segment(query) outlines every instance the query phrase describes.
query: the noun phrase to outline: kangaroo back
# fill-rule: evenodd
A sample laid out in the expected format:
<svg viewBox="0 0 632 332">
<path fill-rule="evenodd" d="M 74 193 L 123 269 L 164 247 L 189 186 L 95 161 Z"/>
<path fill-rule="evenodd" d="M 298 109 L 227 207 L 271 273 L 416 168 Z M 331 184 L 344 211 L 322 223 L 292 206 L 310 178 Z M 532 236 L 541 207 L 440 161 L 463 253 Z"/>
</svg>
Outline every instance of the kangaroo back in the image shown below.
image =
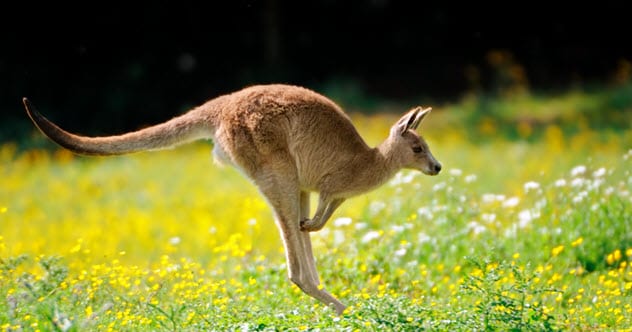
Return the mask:
<svg viewBox="0 0 632 332">
<path fill-rule="evenodd" d="M 186 143 L 199 139 L 212 137 L 212 127 L 210 119 L 204 115 L 204 109 L 200 107 L 164 123 L 142 129 L 137 131 L 115 136 L 97 137 L 88 137 L 72 134 L 60 128 L 38 112 L 27 98 L 22 99 L 29 116 L 41 132 L 59 145 L 76 153 L 88 155 L 112 155 L 123 154 L 147 150 L 155 150 L 167 148 Z"/>
</svg>

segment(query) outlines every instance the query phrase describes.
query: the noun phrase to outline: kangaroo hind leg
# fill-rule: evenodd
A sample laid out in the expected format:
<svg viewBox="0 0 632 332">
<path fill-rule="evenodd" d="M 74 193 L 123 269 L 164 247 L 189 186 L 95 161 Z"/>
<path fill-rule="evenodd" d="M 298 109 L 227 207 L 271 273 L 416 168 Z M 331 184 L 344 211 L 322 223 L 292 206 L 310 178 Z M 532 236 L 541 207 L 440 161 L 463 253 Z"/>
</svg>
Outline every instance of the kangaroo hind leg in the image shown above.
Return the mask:
<svg viewBox="0 0 632 332">
<path fill-rule="evenodd" d="M 259 175 L 254 177 L 255 182 L 273 209 L 277 226 L 279 230 L 283 241 L 287 263 L 289 279 L 294 283 L 305 293 L 327 305 L 332 305 L 339 315 L 347 307 L 320 286 L 308 233 L 301 232 L 299 225 L 300 215 L 305 212 L 305 207 L 300 200 L 306 196 L 300 192 L 295 169 L 290 162 L 286 164 L 276 164 L 269 168 L 274 173 L 267 173 L 265 168 Z"/>
<path fill-rule="evenodd" d="M 320 281 L 313 254 L 310 234 L 306 232 L 301 232 L 300 234 L 304 250 L 310 273 L 309 273 L 315 283 L 319 285 Z M 310 193 L 306 191 L 301 191 L 299 204 L 300 208 L 299 213 L 299 220 L 303 221 L 309 218 L 310 212 Z"/>
</svg>

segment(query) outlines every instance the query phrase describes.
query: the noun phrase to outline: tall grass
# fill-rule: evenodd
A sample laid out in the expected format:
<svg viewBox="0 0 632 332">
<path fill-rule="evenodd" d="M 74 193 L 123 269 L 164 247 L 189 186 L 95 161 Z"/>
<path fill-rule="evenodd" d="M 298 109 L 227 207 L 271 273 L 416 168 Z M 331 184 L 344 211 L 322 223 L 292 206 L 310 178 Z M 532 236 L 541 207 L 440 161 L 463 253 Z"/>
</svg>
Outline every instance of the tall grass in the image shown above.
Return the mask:
<svg viewBox="0 0 632 332">
<path fill-rule="evenodd" d="M 617 105 L 616 115 L 631 105 L 619 104 L 616 90 L 597 94 L 571 93 L 554 98 L 484 101 L 468 99 L 459 104 L 436 108 L 420 129 L 437 158 L 445 165 L 443 174 L 431 178 L 411 171 L 402 171 L 384 187 L 346 202 L 322 231 L 312 235 L 321 277 L 326 287 L 351 307 L 339 317 L 288 282 L 282 247 L 269 210 L 253 185 L 234 170 L 213 166 L 208 143 L 196 143 L 176 150 L 107 158 L 77 157 L 61 150 L 19 150 L 9 142 L 0 147 L 0 329 L 4 330 L 358 330 L 630 330 L 632 326 L 632 196 L 632 134 L 628 125 L 609 126 L 593 120 L 594 109 L 582 110 L 578 105 Z M 371 145 L 384 138 L 396 115 L 380 114 L 352 117 Z"/>
</svg>

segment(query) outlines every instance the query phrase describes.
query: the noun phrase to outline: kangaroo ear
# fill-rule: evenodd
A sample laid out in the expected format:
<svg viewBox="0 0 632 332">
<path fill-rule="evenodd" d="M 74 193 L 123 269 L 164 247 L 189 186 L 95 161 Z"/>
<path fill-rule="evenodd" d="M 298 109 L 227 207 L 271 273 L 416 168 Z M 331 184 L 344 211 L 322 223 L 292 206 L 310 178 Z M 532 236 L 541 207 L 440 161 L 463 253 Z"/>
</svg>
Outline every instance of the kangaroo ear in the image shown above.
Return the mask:
<svg viewBox="0 0 632 332">
<path fill-rule="evenodd" d="M 391 132 L 393 134 L 401 135 L 409 129 L 413 124 L 415 120 L 417 114 L 420 110 L 420 108 L 415 108 L 408 112 L 398 120 L 394 126 L 392 127 Z"/>
<path fill-rule="evenodd" d="M 425 108 L 427 109 L 423 109 L 420 107 L 417 108 L 421 110 L 417 113 L 417 115 L 410 128 L 411 128 L 416 130 L 423 119 L 429 114 L 432 109 L 431 107 Z"/>
<path fill-rule="evenodd" d="M 410 129 L 416 129 L 420 123 L 423 118 L 430 112 L 431 108 L 423 109 L 420 107 L 416 107 L 407 113 L 399 119 L 392 129 L 393 133 L 401 135 L 405 132 Z"/>
</svg>

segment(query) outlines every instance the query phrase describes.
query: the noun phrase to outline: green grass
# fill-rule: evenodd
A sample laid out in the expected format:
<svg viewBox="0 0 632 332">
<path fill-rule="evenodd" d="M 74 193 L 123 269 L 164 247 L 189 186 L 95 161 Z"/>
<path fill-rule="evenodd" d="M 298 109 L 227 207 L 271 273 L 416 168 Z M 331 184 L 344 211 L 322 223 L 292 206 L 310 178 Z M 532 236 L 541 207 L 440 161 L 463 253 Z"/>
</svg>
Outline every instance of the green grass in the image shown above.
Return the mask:
<svg viewBox="0 0 632 332">
<path fill-rule="evenodd" d="M 632 134 L 628 125 L 593 119 L 601 107 L 620 119 L 628 119 L 631 106 L 622 89 L 594 93 L 574 92 L 553 97 L 528 97 L 481 101 L 468 99 L 458 104 L 437 108 L 420 127 L 435 156 L 444 164 L 444 171 L 436 178 L 405 170 L 380 189 L 345 202 L 323 231 L 312 235 L 317 263 L 324 286 L 351 307 L 341 316 L 307 296 L 289 282 L 281 244 L 270 213 L 254 186 L 235 170 L 218 168 L 211 163 L 209 144 L 194 144 L 175 150 L 107 158 L 74 157 L 62 151 L 17 150 L 14 143 L 0 147 L 0 329 L 8 331 L 159 330 L 226 330 L 461 331 L 632 330 Z M 352 117 L 372 145 L 384 137 L 397 115 L 378 114 Z"/>
</svg>

